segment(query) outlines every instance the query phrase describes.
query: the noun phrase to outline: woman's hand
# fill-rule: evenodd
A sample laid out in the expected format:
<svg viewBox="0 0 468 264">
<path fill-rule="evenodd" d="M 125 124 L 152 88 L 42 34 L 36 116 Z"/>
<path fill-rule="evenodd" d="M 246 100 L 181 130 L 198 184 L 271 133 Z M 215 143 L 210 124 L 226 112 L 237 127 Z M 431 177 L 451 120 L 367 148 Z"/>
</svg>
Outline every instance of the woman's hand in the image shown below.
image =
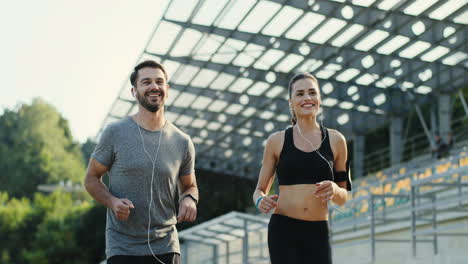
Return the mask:
<svg viewBox="0 0 468 264">
<path fill-rule="evenodd" d="M 316 198 L 322 199 L 323 204 L 324 203 L 328 203 L 326 202 L 333 200 L 334 197 L 339 187 L 336 183 L 326 180 L 328 181 L 324 181 L 317 183 L 316 184 L 316 189 L 314 195 L 315 193 Z"/>
<path fill-rule="evenodd" d="M 276 200 L 278 199 L 279 195 L 275 195 L 277 194 L 274 195 L 264 196 L 258 205 L 258 210 L 263 213 L 269 213 L 272 209 L 276 208 L 277 204 Z"/>
</svg>

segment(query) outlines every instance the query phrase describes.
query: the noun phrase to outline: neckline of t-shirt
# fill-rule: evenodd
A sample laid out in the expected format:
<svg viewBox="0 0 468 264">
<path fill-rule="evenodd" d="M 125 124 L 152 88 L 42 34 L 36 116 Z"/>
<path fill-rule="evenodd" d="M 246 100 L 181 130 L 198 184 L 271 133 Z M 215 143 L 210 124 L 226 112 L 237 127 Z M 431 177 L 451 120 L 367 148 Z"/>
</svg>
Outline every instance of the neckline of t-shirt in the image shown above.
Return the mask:
<svg viewBox="0 0 468 264">
<path fill-rule="evenodd" d="M 162 132 L 167 126 L 169 122 L 166 118 L 166 120 L 162 128 L 158 130 L 149 130 L 143 127 L 136 122 L 132 117 L 133 116 L 130 116 L 126 117 L 132 121 L 130 122 L 133 122 L 137 128 L 138 130 L 138 127 L 147 132 L 151 133 L 155 133 Z"/>
</svg>

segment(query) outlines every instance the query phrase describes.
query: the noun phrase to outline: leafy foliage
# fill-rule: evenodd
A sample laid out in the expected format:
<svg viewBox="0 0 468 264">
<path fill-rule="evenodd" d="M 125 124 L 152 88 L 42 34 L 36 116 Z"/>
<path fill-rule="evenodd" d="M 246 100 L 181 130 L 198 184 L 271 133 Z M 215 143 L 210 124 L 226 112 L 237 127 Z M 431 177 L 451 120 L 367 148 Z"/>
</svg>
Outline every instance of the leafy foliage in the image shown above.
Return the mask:
<svg viewBox="0 0 468 264">
<path fill-rule="evenodd" d="M 52 183 L 69 180 L 73 182 L 80 182 L 85 172 L 81 152 L 78 144 L 73 142 L 67 121 L 50 105 L 40 99 L 34 99 L 31 105 L 23 104 L 12 110 L 6 110 L 0 117 L 0 172 L 0 183 L 0 190 L 8 191 L 9 195 L 16 197 L 26 196 L 31 197 L 39 184 Z"/>
</svg>

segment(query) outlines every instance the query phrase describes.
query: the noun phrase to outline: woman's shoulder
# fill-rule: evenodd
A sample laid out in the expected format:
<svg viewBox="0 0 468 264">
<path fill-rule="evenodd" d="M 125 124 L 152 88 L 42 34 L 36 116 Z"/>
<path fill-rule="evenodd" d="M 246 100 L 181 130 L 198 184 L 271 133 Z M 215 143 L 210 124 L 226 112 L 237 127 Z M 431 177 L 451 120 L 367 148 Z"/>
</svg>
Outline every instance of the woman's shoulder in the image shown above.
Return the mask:
<svg viewBox="0 0 468 264">
<path fill-rule="evenodd" d="M 336 129 L 328 128 L 327 127 L 328 132 L 331 142 L 335 142 L 339 144 L 340 143 L 345 143 L 346 141 L 346 140 L 343 134 L 337 130 Z"/>
<path fill-rule="evenodd" d="M 267 143 L 274 144 L 282 144 L 284 141 L 285 134 L 285 130 L 280 130 L 282 131 L 277 131 L 271 134 L 270 135 L 267 140 Z"/>
</svg>

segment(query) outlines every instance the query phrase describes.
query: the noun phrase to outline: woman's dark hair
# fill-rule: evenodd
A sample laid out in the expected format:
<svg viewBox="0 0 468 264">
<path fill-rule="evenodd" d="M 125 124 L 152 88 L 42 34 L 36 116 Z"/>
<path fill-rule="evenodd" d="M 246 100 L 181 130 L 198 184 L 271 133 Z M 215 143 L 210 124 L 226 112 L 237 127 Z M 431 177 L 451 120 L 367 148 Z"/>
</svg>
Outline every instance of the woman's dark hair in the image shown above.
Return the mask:
<svg viewBox="0 0 468 264">
<path fill-rule="evenodd" d="M 293 77 L 289 83 L 288 88 L 289 97 L 291 100 L 292 94 L 292 88 L 295 82 L 302 79 L 310 79 L 314 81 L 317 85 L 319 84 L 317 78 L 316 80 L 315 76 L 309 73 L 299 73 Z M 292 126 L 294 126 L 297 122 L 297 118 L 291 105 L 290 110 L 292 116 L 291 121 Z"/>
</svg>

